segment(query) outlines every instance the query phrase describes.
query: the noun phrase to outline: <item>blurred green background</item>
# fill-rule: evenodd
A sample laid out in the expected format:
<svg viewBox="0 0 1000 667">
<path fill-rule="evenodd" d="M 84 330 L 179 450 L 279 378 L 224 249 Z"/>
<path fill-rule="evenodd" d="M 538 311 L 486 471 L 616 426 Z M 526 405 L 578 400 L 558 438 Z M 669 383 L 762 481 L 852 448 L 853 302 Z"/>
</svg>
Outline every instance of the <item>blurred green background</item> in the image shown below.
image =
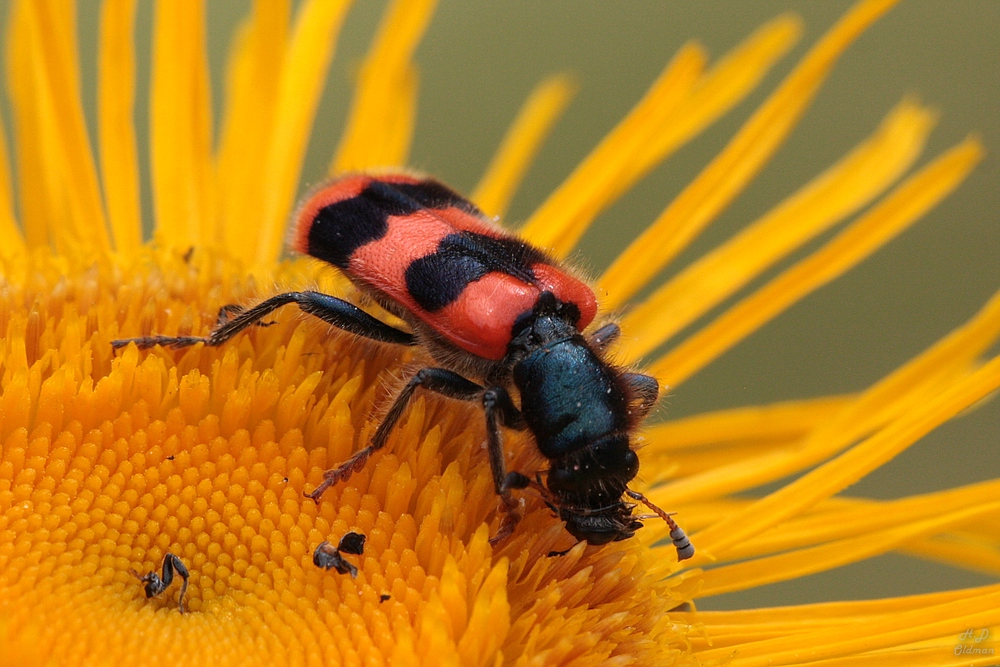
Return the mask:
<svg viewBox="0 0 1000 667">
<path fill-rule="evenodd" d="M 980 134 L 990 154 L 962 187 L 914 227 L 855 270 L 801 302 L 669 395 L 659 409 L 659 418 L 676 418 L 707 410 L 863 389 L 969 318 L 1000 285 L 998 154 L 1000 147 L 1000 4 L 994 0 L 907 0 L 878 22 L 846 53 L 796 131 L 754 183 L 665 275 L 664 279 L 765 212 L 863 140 L 903 96 L 914 94 L 943 113 L 920 165 L 973 132 Z M 843 0 L 799 1 L 604 2 L 599 0 L 496 1 L 444 0 L 416 57 L 421 73 L 419 114 L 410 164 L 470 193 L 519 106 L 539 79 L 554 72 L 571 72 L 581 90 L 544 147 L 507 216 L 513 223 L 524 219 L 633 105 L 680 46 L 694 37 L 716 57 L 727 51 L 765 21 L 785 11 L 796 11 L 806 21 L 803 39 L 746 101 L 662 165 L 600 218 L 579 249 L 579 264 L 596 275 L 706 165 L 811 45 L 852 3 Z M 881 499 L 936 490 L 1000 475 L 1000 402 L 992 401 L 936 431 L 847 492 Z M 699 608 L 720 609 L 907 594 L 993 582 L 993 578 L 892 554 L 803 579 L 704 600 Z M 339 44 L 304 171 L 303 188 L 323 178 L 351 99 L 351 75 L 365 53 L 385 2 L 364 0 L 352 9 Z M 248 12 L 248 1 L 220 0 L 207 4 L 216 112 L 221 101 L 222 69 L 233 27 Z M 84 95 L 93 111 L 98 1 L 84 0 L 79 6 Z M 152 4 L 141 2 L 137 32 L 140 74 L 148 72 Z M 136 113 L 141 142 L 147 139 L 148 84 L 141 81 Z"/>
</svg>

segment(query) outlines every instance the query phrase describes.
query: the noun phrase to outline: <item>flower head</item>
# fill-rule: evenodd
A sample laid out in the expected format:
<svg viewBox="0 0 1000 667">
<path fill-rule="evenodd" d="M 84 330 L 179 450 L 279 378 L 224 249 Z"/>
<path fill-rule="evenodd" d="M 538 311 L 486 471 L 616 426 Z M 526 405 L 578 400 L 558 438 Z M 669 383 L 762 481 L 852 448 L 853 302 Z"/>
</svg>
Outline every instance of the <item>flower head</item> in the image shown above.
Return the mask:
<svg viewBox="0 0 1000 667">
<path fill-rule="evenodd" d="M 9 662 L 215 664 L 713 664 L 990 664 L 990 654 L 953 653 L 964 630 L 1000 625 L 1000 585 L 879 600 L 725 612 L 696 611 L 700 598 L 792 579 L 895 550 L 993 574 L 1000 572 L 1000 479 L 885 502 L 837 494 L 1000 386 L 1000 359 L 989 355 L 1000 334 L 1000 296 L 993 296 L 973 318 L 881 380 L 856 393 L 726 410 L 651 424 L 643 432 L 641 488 L 657 505 L 678 511 L 699 550 L 694 560 L 677 563 L 666 524 L 650 522 L 632 539 L 603 546 L 575 545 L 544 503 L 528 494 L 524 518 L 511 537 L 494 548 L 489 541 L 501 522 L 478 407 L 420 396 L 371 463 L 314 503 L 302 495 L 372 438 L 383 406 L 424 353 L 358 341 L 315 320 L 284 313 L 218 347 L 113 351 L 111 340 L 152 334 L 201 336 L 214 326 L 220 305 L 251 303 L 280 285 L 341 295 L 387 318 L 329 267 L 304 259 L 278 259 L 318 101 L 348 2 L 256 3 L 233 40 L 218 142 L 213 140 L 202 7 L 195 3 L 160 2 L 155 9 L 150 120 L 153 236 L 143 244 L 134 102 L 134 1 L 106 0 L 100 11 L 97 153 L 94 158 L 80 97 L 73 16 L 52 2 L 14 2 L 6 41 L 17 179 L 0 172 L 0 633 Z M 860 145 L 730 239 L 658 286 L 655 279 L 748 186 L 796 125 L 841 54 L 894 3 L 872 0 L 857 4 L 803 56 L 726 145 L 596 281 L 605 313 L 619 311 L 628 340 L 612 352 L 617 363 L 643 365 L 672 390 L 799 299 L 843 274 L 904 230 L 958 187 L 983 154 L 977 139 L 966 139 L 917 167 L 936 115 L 915 100 L 902 100 Z M 784 15 L 760 28 L 716 62 L 694 43 L 680 49 L 636 106 L 529 218 L 519 233 L 561 259 L 570 253 L 594 219 L 672 153 L 753 91 L 800 35 L 800 21 Z M 414 129 L 418 76 L 412 59 L 435 3 L 400 0 L 391 4 L 359 73 L 353 105 L 329 172 L 405 167 Z M 490 215 L 504 212 L 542 140 L 569 100 L 575 85 L 561 75 L 542 82 L 526 103 L 472 197 Z M 343 549 L 357 576 L 315 567 L 312 551 L 353 531 L 366 536 L 363 548 Z M 540 470 L 545 464 L 529 435 L 504 433 L 513 470 Z M 180 614 L 176 587 L 148 586 L 165 561 L 188 585 Z M 804 248 L 800 258 L 770 277 L 768 270 Z M 796 475 L 768 494 L 746 492 Z M 992 650 L 988 632 L 976 646 Z"/>
</svg>

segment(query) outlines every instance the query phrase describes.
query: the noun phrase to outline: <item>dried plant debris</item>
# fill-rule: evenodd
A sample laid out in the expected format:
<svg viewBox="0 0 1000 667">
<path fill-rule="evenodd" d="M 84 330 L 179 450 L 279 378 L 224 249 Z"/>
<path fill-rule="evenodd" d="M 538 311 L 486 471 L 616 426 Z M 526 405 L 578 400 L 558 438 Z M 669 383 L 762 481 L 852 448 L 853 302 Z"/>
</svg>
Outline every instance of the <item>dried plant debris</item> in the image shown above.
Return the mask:
<svg viewBox="0 0 1000 667">
<path fill-rule="evenodd" d="M 350 574 L 352 578 L 356 577 L 358 571 L 356 566 L 343 558 L 342 554 L 357 555 L 362 555 L 366 536 L 355 532 L 349 532 L 343 536 L 335 548 L 330 542 L 324 541 L 314 550 L 313 561 L 315 565 L 324 569 L 334 569 L 341 574 Z"/>
<path fill-rule="evenodd" d="M 175 573 L 183 579 L 178 604 L 180 613 L 184 613 L 183 599 L 188 586 L 189 572 L 179 557 L 171 553 L 167 553 L 164 558 L 162 566 L 162 575 L 158 575 L 155 570 L 142 575 L 132 568 L 129 572 L 144 585 L 144 589 L 147 599 L 157 596 L 164 591 L 171 585 Z"/>
</svg>

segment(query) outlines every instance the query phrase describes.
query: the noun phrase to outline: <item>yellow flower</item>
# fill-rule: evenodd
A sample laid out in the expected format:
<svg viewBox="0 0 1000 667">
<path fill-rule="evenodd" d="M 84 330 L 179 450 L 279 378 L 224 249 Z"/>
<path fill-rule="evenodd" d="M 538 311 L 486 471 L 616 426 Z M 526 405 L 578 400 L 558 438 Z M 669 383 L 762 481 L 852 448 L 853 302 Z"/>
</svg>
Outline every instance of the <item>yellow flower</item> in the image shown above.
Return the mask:
<svg viewBox="0 0 1000 667">
<path fill-rule="evenodd" d="M 563 525 L 533 498 L 513 537 L 494 550 L 488 541 L 499 520 L 476 407 L 425 397 L 415 401 L 382 454 L 316 504 L 301 495 L 369 440 L 393 380 L 421 359 L 418 353 L 366 344 L 289 312 L 219 348 L 113 352 L 110 340 L 153 333 L 198 335 L 211 329 L 219 305 L 251 302 L 282 287 L 315 286 L 356 298 L 344 278 L 308 259 L 278 261 L 315 113 L 348 3 L 328 0 L 256 2 L 232 43 L 218 143 L 213 141 L 203 6 L 163 1 L 155 6 L 150 118 L 153 243 L 143 244 L 135 97 L 134 0 L 107 0 L 101 5 L 96 160 L 84 116 L 73 12 L 61 1 L 13 2 L 8 22 L 7 67 L 15 159 L 12 179 L 0 144 L 0 259 L 0 664 L 470 664 L 992 665 L 1000 616 L 1000 584 L 896 598 L 734 611 L 697 611 L 698 599 L 811 574 L 895 550 L 994 575 L 1000 573 L 1000 479 L 885 502 L 837 494 L 1000 386 L 1000 358 L 988 356 L 1000 335 L 1000 296 L 994 296 L 970 321 L 862 392 L 714 412 L 648 425 L 641 454 L 643 490 L 659 505 L 677 511 L 699 549 L 696 559 L 677 564 L 664 524 L 650 523 L 631 540 L 598 547 L 579 545 L 559 559 L 545 553 L 570 546 Z M 982 157 L 979 141 L 967 138 L 916 168 L 935 118 L 924 105 L 904 99 L 858 147 L 731 238 L 659 285 L 654 280 L 751 181 L 790 133 L 842 53 L 894 3 L 860 2 L 814 44 L 720 151 L 596 282 L 606 312 L 622 310 L 627 342 L 613 353 L 623 363 L 640 362 L 672 390 L 806 294 L 840 276 L 896 236 L 953 191 Z M 782 15 L 714 62 L 694 42 L 680 49 L 638 104 L 531 216 L 520 233 L 566 257 L 594 219 L 666 158 L 749 94 L 800 36 L 799 20 Z M 414 127 L 418 81 L 412 55 L 431 18 L 433 1 L 392 2 L 358 76 L 353 105 L 330 172 L 406 165 Z M 525 105 L 472 197 L 490 214 L 501 214 L 575 86 L 562 76 L 542 82 Z M 368 536 L 356 579 L 312 565 L 315 546 L 350 531 Z M 176 585 L 150 601 L 130 571 L 156 571 L 170 552 L 191 572 L 182 615 Z M 516 470 L 542 466 L 529 438 L 506 433 Z M 791 475 L 796 479 L 760 496 L 743 493 Z M 801 257 L 772 277 L 767 270 L 791 256 Z"/>
</svg>

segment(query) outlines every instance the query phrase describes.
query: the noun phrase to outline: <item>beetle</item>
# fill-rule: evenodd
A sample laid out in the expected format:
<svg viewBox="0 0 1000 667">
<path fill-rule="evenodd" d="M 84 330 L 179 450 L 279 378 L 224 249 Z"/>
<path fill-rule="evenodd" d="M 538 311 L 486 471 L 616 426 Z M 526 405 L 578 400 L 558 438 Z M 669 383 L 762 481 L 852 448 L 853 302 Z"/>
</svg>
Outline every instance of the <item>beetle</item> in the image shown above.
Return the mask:
<svg viewBox="0 0 1000 667">
<path fill-rule="evenodd" d="M 178 600 L 178 606 L 180 613 L 184 614 L 184 607 L 183 600 L 188 586 L 189 572 L 179 557 L 169 552 L 164 555 L 162 566 L 162 575 L 158 575 L 155 570 L 142 575 L 133 569 L 129 570 L 130 574 L 139 580 L 144 586 L 144 591 L 147 599 L 154 597 L 162 593 L 171 585 L 175 573 L 183 579 L 180 594 Z"/>
<path fill-rule="evenodd" d="M 423 346 L 438 365 L 419 370 L 397 394 L 369 444 L 335 469 L 325 472 L 323 482 L 307 495 L 318 502 L 325 489 L 352 476 L 383 446 L 418 388 L 455 399 L 480 402 L 485 412 L 488 457 L 496 491 L 505 511 L 494 544 L 510 535 L 520 517 L 520 504 L 511 491 L 532 488 L 555 512 L 575 538 L 596 545 L 629 538 L 642 526 L 641 520 L 658 516 L 667 521 L 680 560 L 695 553 L 686 536 L 667 514 L 627 486 L 639 470 L 639 459 L 630 444 L 631 435 L 657 401 L 659 386 L 654 378 L 615 367 L 604 354 L 621 332 L 616 324 L 605 324 L 585 337 L 582 332 L 594 321 L 598 305 L 592 289 L 553 258 L 499 227 L 472 203 L 436 180 L 408 173 L 350 174 L 320 185 L 306 197 L 293 216 L 289 247 L 335 266 L 385 310 L 406 322 L 410 332 L 390 325 L 342 299 L 312 291 L 280 293 L 252 307 L 223 306 L 217 327 L 206 336 L 150 336 L 112 341 L 115 349 L 133 342 L 143 349 L 157 345 L 179 348 L 199 343 L 217 347 L 286 304 L 295 303 L 300 309 L 350 333 L 383 343 Z M 501 427 L 530 431 L 549 466 L 544 479 L 506 470 Z M 623 495 L 649 506 L 657 514 L 632 516 L 635 504 L 623 500 Z M 516 389 L 520 406 L 510 396 Z"/>
</svg>

